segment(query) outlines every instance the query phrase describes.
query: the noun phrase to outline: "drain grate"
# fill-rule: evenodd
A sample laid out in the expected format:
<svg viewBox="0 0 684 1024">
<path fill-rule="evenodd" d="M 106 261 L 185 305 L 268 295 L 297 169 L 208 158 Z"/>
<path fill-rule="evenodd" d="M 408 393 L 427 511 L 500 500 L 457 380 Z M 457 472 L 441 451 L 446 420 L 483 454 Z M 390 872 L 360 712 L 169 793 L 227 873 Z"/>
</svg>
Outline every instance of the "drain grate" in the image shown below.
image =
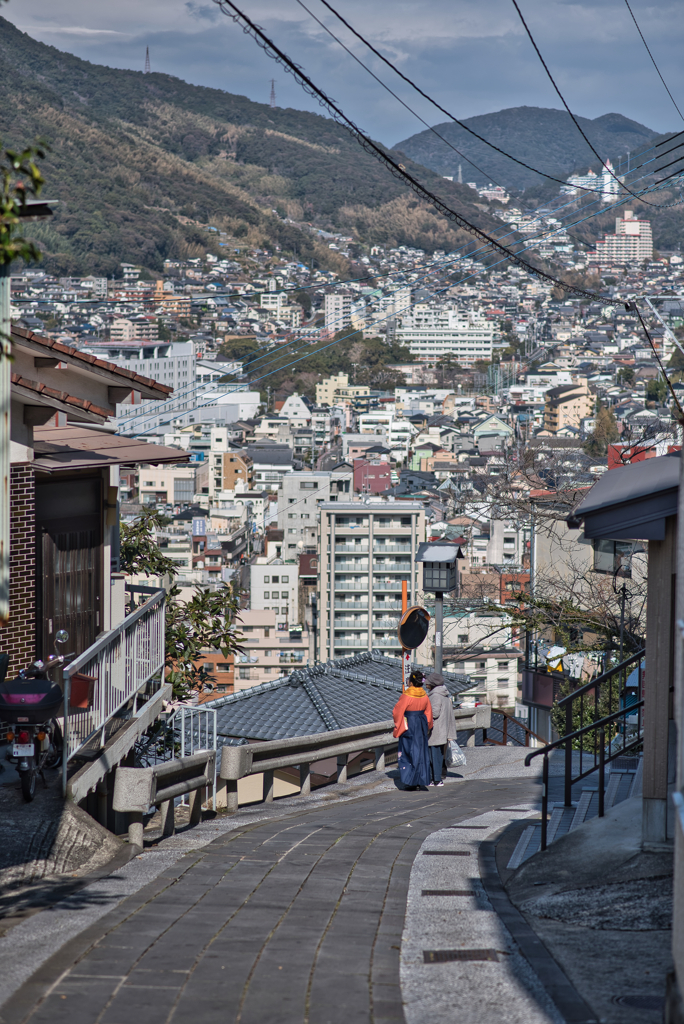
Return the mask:
<svg viewBox="0 0 684 1024">
<path fill-rule="evenodd" d="M 449 889 L 426 889 L 422 891 L 422 896 L 454 896 L 473 897 L 476 895 L 474 891 L 469 890 Z"/>
<path fill-rule="evenodd" d="M 492 949 L 453 949 L 451 950 L 442 950 L 424 951 L 424 963 L 440 963 L 462 961 L 489 961 L 498 962 L 498 958 L 497 951 Z"/>
<path fill-rule="evenodd" d="M 438 851 L 430 850 L 428 851 L 423 851 L 423 855 L 428 856 L 459 856 L 468 857 L 471 855 L 469 851 Z"/>
<path fill-rule="evenodd" d="M 631 1008 L 644 1010 L 663 1011 L 665 1000 L 664 996 L 655 994 L 633 994 L 631 995 L 622 995 L 613 997 L 612 1001 L 613 1003 Z"/>
</svg>

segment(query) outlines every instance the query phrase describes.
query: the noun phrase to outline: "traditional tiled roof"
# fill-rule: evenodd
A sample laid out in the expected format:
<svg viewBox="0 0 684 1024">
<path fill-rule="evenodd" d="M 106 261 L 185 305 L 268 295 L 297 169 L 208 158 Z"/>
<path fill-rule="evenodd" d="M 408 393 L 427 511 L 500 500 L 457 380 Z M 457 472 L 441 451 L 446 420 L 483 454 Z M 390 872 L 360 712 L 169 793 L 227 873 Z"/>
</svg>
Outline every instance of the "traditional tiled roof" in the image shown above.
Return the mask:
<svg viewBox="0 0 684 1024">
<path fill-rule="evenodd" d="M 402 690 L 400 660 L 369 652 L 335 660 L 297 670 L 286 676 L 213 701 L 211 706 L 217 710 L 217 729 L 222 739 L 271 740 L 325 732 L 388 720 Z M 472 686 L 469 676 L 445 672 L 444 677 L 448 689 L 454 697 Z"/>
</svg>

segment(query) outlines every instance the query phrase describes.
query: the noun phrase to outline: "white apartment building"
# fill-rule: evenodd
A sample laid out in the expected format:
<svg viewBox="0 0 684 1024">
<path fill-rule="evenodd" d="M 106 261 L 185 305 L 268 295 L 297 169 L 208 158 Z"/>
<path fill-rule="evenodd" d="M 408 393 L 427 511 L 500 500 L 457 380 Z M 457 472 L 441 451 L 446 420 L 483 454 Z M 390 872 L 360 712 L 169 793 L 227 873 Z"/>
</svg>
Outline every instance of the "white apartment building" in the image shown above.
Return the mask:
<svg viewBox="0 0 684 1024">
<path fill-rule="evenodd" d="M 650 222 L 636 217 L 632 210 L 624 210 L 624 218 L 616 217 L 616 233 L 606 235 L 596 243 L 596 260 L 601 265 L 634 263 L 653 260 L 653 244 L 651 226 Z"/>
<path fill-rule="evenodd" d="M 250 567 L 250 607 L 256 611 L 270 611 L 275 613 L 277 626 L 288 627 L 298 623 L 298 565 L 297 561 L 288 563 L 280 559 L 268 559 L 260 556 Z"/>
<path fill-rule="evenodd" d="M 369 412 L 358 417 L 357 423 L 359 434 L 382 435 L 386 446 L 390 448 L 401 447 L 407 452 L 416 429 L 407 419 L 398 416 L 392 412 Z"/>
<path fill-rule="evenodd" d="M 351 326 L 352 320 L 352 309 L 354 302 L 354 296 L 347 292 L 334 292 L 325 294 L 325 328 L 333 333 Z"/>
<path fill-rule="evenodd" d="M 175 504 L 192 503 L 195 492 L 195 465 L 190 464 L 175 466 L 140 466 L 139 471 L 139 500 L 142 505 Z"/>
<path fill-rule="evenodd" d="M 468 312 L 455 308 L 437 304 L 417 303 L 411 314 L 402 316 L 401 323 L 396 332 L 396 341 L 407 346 L 415 357 L 422 361 L 433 362 L 450 355 L 463 366 L 468 366 L 478 360 L 491 360 L 494 328 L 479 311 L 472 310 Z"/>
<path fill-rule="evenodd" d="M 321 501 L 353 500 L 353 471 L 347 466 L 339 470 L 327 471 L 295 472 L 287 474 L 281 480 L 278 497 L 278 528 L 283 531 L 283 550 L 287 558 L 295 558 L 303 550 L 316 551 L 318 535 L 318 506 Z"/>
<path fill-rule="evenodd" d="M 319 617 L 318 641 L 320 662 L 374 649 L 399 658 L 402 651 L 396 634 L 400 616 L 402 580 L 407 580 L 409 606 L 416 604 L 422 581 L 419 564 L 415 560 L 417 547 L 425 538 L 425 511 L 420 503 L 367 499 L 361 502 L 321 502 L 318 547 L 319 579 L 318 599 Z"/>
</svg>

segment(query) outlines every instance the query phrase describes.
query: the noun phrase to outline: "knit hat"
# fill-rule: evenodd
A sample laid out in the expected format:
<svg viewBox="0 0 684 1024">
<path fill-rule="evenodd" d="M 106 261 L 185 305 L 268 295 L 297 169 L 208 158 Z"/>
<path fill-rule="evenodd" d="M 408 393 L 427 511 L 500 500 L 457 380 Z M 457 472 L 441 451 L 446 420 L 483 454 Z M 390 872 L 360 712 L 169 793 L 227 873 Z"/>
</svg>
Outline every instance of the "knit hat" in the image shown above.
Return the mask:
<svg viewBox="0 0 684 1024">
<path fill-rule="evenodd" d="M 444 678 L 442 674 L 435 671 L 427 675 L 424 680 L 424 685 L 431 689 L 443 684 L 444 684 Z"/>
</svg>

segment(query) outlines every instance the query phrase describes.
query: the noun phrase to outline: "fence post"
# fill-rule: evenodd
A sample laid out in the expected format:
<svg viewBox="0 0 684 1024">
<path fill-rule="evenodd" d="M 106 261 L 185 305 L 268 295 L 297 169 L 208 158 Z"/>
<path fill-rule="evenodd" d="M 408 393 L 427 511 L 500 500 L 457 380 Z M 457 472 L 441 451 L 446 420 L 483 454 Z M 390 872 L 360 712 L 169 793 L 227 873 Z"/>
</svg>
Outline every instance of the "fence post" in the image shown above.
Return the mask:
<svg viewBox="0 0 684 1024">
<path fill-rule="evenodd" d="M 202 819 L 202 803 L 204 802 L 206 791 L 204 787 L 190 793 L 190 824 L 195 825 L 200 823 Z"/>
<path fill-rule="evenodd" d="M 274 796 L 274 770 L 268 770 L 263 772 L 263 802 L 268 803 L 273 802 Z"/>
<path fill-rule="evenodd" d="M 599 735 L 600 748 L 599 751 L 599 774 L 598 797 L 598 816 L 603 818 L 605 811 L 604 801 L 605 791 L 605 731 L 601 729 Z"/>
<path fill-rule="evenodd" d="M 238 799 L 238 779 L 233 780 L 226 780 L 226 808 L 228 813 L 234 813 L 238 811 L 239 802 Z"/>
<path fill-rule="evenodd" d="M 568 807 L 572 806 L 572 741 L 567 740 L 565 746 L 564 787 L 564 804 Z M 573 720 L 572 711 L 572 706 L 573 702 L 571 698 L 566 705 L 565 714 L 565 734 L 568 735 L 572 732 L 572 724 Z"/>
<path fill-rule="evenodd" d="M 128 812 L 128 841 L 129 845 L 137 847 L 142 850 L 143 848 L 143 813 L 138 811 Z"/>
<path fill-rule="evenodd" d="M 385 752 L 384 747 L 374 747 L 375 771 L 385 771 Z"/>
<path fill-rule="evenodd" d="M 306 796 L 310 794 L 311 790 L 310 764 L 304 763 L 299 765 L 300 781 L 300 796 Z"/>
<path fill-rule="evenodd" d="M 344 754 L 337 756 L 337 777 L 336 781 L 339 783 L 347 782 L 347 773 L 348 755 Z"/>
<path fill-rule="evenodd" d="M 164 836 L 171 836 L 175 835 L 174 798 L 163 802 L 160 807 L 162 826 L 162 832 Z"/>
<path fill-rule="evenodd" d="M 548 754 L 544 754 L 543 761 L 542 792 L 542 808 L 541 831 L 541 850 L 544 851 L 547 847 L 547 824 L 548 802 L 548 781 L 549 773 Z"/>
<path fill-rule="evenodd" d="M 503 745 L 507 745 L 508 723 L 508 718 L 505 713 L 503 716 Z"/>
</svg>

